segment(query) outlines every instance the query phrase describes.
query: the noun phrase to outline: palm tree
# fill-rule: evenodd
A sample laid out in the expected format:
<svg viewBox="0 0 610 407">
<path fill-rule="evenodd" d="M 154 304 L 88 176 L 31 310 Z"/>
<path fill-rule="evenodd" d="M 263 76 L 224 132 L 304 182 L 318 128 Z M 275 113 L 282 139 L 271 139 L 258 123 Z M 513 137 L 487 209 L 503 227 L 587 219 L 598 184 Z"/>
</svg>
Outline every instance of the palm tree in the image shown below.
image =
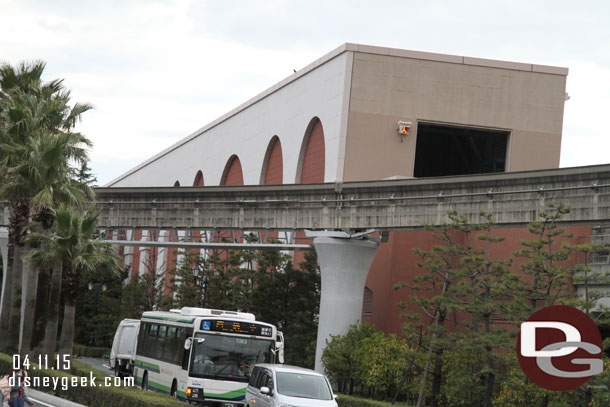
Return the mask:
<svg viewBox="0 0 610 407">
<path fill-rule="evenodd" d="M 9 142 L 18 143 L 23 140 L 23 130 L 24 126 L 19 124 L 19 111 L 16 100 L 22 94 L 36 88 L 40 88 L 40 78 L 44 69 L 44 64 L 40 62 L 35 62 L 29 65 L 22 63 L 17 69 L 5 64 L 0 67 L 0 147 Z M 12 344 L 14 350 L 15 334 L 12 314 L 20 305 L 20 299 L 14 298 L 14 293 L 21 292 L 21 278 L 15 278 L 15 274 L 21 274 L 19 270 L 15 270 L 13 266 L 15 257 L 19 261 L 19 253 L 14 251 L 19 249 L 20 243 L 29 215 L 29 204 L 23 197 L 15 196 L 6 197 L 0 194 L 0 197 L 10 199 L 10 217 L 6 283 L 3 288 L 3 296 L 2 313 L 0 317 L 0 331 L 10 334 L 0 336 L 0 347 L 6 347 Z M 5 152 L 4 148 L 0 148 L 0 185 L 4 184 L 9 163 L 13 163 L 14 159 Z"/>
<path fill-rule="evenodd" d="M 22 239 L 33 208 L 34 216 L 48 232 L 53 222 L 53 208 L 59 202 L 81 203 L 93 195 L 91 189 L 75 180 L 77 170 L 71 165 L 81 165 L 87 161 L 87 148 L 91 147 L 91 142 L 81 134 L 72 132 L 81 115 L 92 107 L 84 104 L 69 105 L 70 93 L 64 89 L 60 79 L 42 85 L 40 78 L 45 65 L 41 61 L 28 65 L 23 64 L 17 69 L 5 64 L 0 67 L 0 85 L 2 89 L 0 96 L 0 197 L 9 200 L 11 204 L 11 214 L 9 232 L 8 276 L 5 291 L 6 295 L 0 320 L 0 328 L 11 335 L 3 335 L 5 342 L 0 344 L 15 350 L 18 341 L 21 316 L 21 285 L 22 265 L 19 254 L 22 250 Z M 42 279 L 48 284 L 37 291 L 38 272 L 35 268 L 28 277 L 28 293 L 31 298 L 26 301 L 26 317 L 24 345 L 29 349 L 37 292 L 47 293 L 49 278 Z M 38 307 L 43 311 L 47 307 Z"/>
<path fill-rule="evenodd" d="M 73 349 L 76 297 L 82 272 L 91 271 L 103 264 L 109 264 L 113 270 L 120 271 L 120 263 L 118 257 L 110 251 L 110 245 L 96 238 L 96 222 L 99 212 L 94 210 L 93 206 L 89 207 L 83 214 L 73 207 L 63 205 L 56 211 L 55 224 L 55 232 L 51 235 L 44 233 L 32 233 L 26 240 L 40 244 L 38 248 L 32 250 L 29 257 L 33 264 L 39 267 L 54 267 L 54 281 L 60 269 L 64 273 L 62 295 L 64 302 L 64 315 L 63 319 L 59 354 L 71 354 Z M 44 352 L 52 355 L 55 349 L 58 321 L 58 312 L 50 312 L 47 319 Z M 59 296 L 49 299 L 59 303 Z"/>
</svg>

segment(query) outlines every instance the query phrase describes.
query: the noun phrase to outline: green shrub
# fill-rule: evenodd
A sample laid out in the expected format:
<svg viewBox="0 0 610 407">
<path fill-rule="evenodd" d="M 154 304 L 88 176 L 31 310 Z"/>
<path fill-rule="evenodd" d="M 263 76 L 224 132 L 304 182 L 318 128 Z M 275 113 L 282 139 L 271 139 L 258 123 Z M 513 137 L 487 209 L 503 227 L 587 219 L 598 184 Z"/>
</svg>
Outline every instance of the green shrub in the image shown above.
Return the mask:
<svg viewBox="0 0 610 407">
<path fill-rule="evenodd" d="M 100 347 L 90 347 L 83 345 L 78 344 L 74 344 L 73 354 L 83 357 L 104 358 L 110 354 L 110 350 L 108 348 Z"/>
<path fill-rule="evenodd" d="M 62 398 L 86 405 L 100 407 L 185 407 L 184 403 L 162 394 L 142 391 L 136 388 L 118 387 L 103 387 L 105 374 L 82 363 L 75 360 L 71 362 L 71 371 L 67 372 L 49 369 L 35 370 L 32 363 L 28 374 L 31 378 L 38 377 L 49 377 L 60 381 L 64 380 L 68 384 L 67 389 L 59 385 L 53 390 L 52 385 L 48 388 L 35 388 L 38 390 L 55 395 Z M 96 380 L 97 387 L 85 386 L 71 386 L 72 378 L 84 377 L 88 378 L 92 375 Z M 0 353 L 0 372 L 6 372 L 12 367 L 12 356 Z"/>
<path fill-rule="evenodd" d="M 326 372 L 330 380 L 338 385 L 338 391 L 352 394 L 355 386 L 362 385 L 362 366 L 363 362 L 361 356 L 366 351 L 363 348 L 363 343 L 366 338 L 382 335 L 384 334 L 377 331 L 373 326 L 365 324 L 355 324 L 350 326 L 350 330 L 344 335 L 331 336 L 331 340 L 327 341 L 327 345 L 322 354 L 322 360 Z"/>
<path fill-rule="evenodd" d="M 338 406 L 341 407 L 406 407 L 409 405 L 402 403 L 398 403 L 392 404 L 389 402 L 384 402 L 357 396 L 350 395 L 338 394 Z"/>
</svg>

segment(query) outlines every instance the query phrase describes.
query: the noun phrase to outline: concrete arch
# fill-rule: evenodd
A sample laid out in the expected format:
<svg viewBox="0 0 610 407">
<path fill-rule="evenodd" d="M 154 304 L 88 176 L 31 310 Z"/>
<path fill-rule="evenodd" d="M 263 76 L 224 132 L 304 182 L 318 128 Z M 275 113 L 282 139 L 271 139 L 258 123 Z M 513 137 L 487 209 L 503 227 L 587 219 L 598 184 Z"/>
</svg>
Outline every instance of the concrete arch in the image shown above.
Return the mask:
<svg viewBox="0 0 610 407">
<path fill-rule="evenodd" d="M 196 175 L 193 182 L 193 186 L 197 187 L 201 187 L 204 186 L 204 179 L 203 174 L 201 170 L 199 170 Z"/>
<path fill-rule="evenodd" d="M 221 179 L 220 185 L 244 185 L 242 168 L 241 163 L 237 155 L 232 155 L 228 160 L 223 171 Z"/>
<path fill-rule="evenodd" d="M 299 184 L 316 183 L 320 183 L 324 182 L 325 168 L 325 148 L 324 133 L 322 124 L 318 116 L 311 119 L 306 131 L 301 146 L 296 174 L 295 183 Z"/>
<path fill-rule="evenodd" d="M 272 137 L 269 143 L 264 157 L 260 179 L 260 184 L 264 185 L 283 184 L 283 157 L 281 143 L 278 136 L 276 135 Z"/>
</svg>

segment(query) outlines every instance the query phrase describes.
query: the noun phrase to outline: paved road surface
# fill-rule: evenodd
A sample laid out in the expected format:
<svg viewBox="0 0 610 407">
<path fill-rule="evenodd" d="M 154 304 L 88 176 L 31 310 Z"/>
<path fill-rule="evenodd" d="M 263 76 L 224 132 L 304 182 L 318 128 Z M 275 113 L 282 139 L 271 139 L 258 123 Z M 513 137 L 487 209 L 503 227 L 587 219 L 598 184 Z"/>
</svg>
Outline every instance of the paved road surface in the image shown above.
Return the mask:
<svg viewBox="0 0 610 407">
<path fill-rule="evenodd" d="M 57 397 L 48 394 L 32 389 L 27 389 L 27 394 L 29 398 L 33 401 L 36 407 L 86 407 L 86 406 Z"/>
<path fill-rule="evenodd" d="M 81 357 L 73 359 L 86 364 L 96 369 L 101 371 L 110 376 L 114 375 L 113 371 L 109 367 L 109 363 L 108 359 L 95 358 L 87 357 Z"/>
</svg>

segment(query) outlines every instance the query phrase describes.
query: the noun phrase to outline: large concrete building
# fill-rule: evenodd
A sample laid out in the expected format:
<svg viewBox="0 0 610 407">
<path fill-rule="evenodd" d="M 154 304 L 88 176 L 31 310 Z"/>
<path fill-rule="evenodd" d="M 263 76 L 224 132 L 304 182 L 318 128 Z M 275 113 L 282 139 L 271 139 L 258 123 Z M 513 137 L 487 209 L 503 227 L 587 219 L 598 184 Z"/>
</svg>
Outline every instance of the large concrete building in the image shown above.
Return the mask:
<svg viewBox="0 0 610 407">
<path fill-rule="evenodd" d="M 172 186 L 194 186 L 341 182 L 384 179 L 395 177 L 429 177 L 556 168 L 559 164 L 567 68 L 393 49 L 353 44 L 344 44 L 223 116 L 109 183 L 109 187 Z M 398 331 L 400 310 L 394 305 L 405 296 L 391 289 L 394 282 L 410 280 L 416 272 L 412 248 L 432 245 L 432 237 L 424 231 L 398 231 L 390 233 L 389 241 L 382 244 L 371 266 L 364 294 L 363 319 L 389 332 Z M 500 246 L 497 256 L 511 254 L 528 232 L 522 228 L 506 228 L 507 241 Z M 583 242 L 591 236 L 591 226 L 573 227 L 573 242 Z M 128 250 L 135 271 L 142 269 L 146 259 L 138 248 Z M 158 265 L 168 264 L 171 255 L 161 249 L 153 255 Z"/>
<path fill-rule="evenodd" d="M 349 44 L 345 44 L 111 182 L 107 186 L 170 186 L 177 181 L 183 186 L 192 186 L 196 175 L 201 170 L 203 185 L 239 184 L 240 178 L 231 178 L 239 165 L 244 184 L 334 182 L 381 179 L 396 176 L 404 177 L 538 169 L 558 167 L 559 161 L 567 69 L 531 64 L 517 63 Z M 431 168 L 427 161 L 437 161 L 436 156 L 452 162 L 442 165 L 444 172 Z M 407 135 L 398 135 L 397 128 L 398 121 L 411 122 L 411 127 Z"/>
</svg>

